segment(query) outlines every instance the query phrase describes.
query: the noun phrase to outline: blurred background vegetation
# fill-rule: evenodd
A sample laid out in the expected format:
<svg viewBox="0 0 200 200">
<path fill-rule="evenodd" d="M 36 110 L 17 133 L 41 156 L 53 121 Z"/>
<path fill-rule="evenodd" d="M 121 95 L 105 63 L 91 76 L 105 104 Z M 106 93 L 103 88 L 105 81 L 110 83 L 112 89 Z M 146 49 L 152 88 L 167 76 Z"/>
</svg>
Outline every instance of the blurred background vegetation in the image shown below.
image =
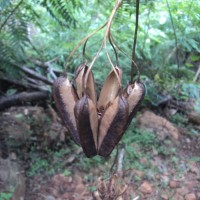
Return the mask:
<svg viewBox="0 0 200 200">
<path fill-rule="evenodd" d="M 13 106 L 12 108 L 0 113 L 0 155 L 5 161 L 10 153 L 14 152 L 13 160 L 19 159 L 24 162 L 23 167 L 26 172 L 26 176 L 31 178 L 26 181 L 28 199 L 40 199 L 35 197 L 36 193 L 32 188 L 38 188 L 38 182 L 42 185 L 44 180 L 48 180 L 47 177 L 59 173 L 67 177 L 71 177 L 79 171 L 80 175 L 89 186 L 91 191 L 95 191 L 94 182 L 103 172 L 107 176 L 117 153 L 116 148 L 111 155 L 110 159 L 97 156 L 91 159 L 86 158 L 79 147 L 73 144 L 55 111 L 55 107 L 51 98 L 52 82 L 66 70 L 70 78 L 73 78 L 78 65 L 83 62 L 82 46 L 78 49 L 67 64 L 66 61 L 75 46 L 84 38 L 106 22 L 115 4 L 115 0 L 0 0 L 0 111 Z M 158 134 L 152 134 L 151 130 L 143 130 L 142 126 L 138 126 L 138 119 L 134 119 L 118 148 L 126 149 L 123 169 L 135 169 L 145 172 L 145 179 L 155 181 L 156 173 L 162 174 L 161 164 L 169 167 L 169 176 L 173 178 L 185 172 L 181 167 L 184 160 L 191 168 L 190 161 L 200 163 L 199 151 L 200 137 L 200 48 L 200 1 L 194 0 L 140 0 L 139 24 L 135 58 L 141 72 L 141 79 L 146 87 L 146 95 L 141 108 L 146 108 L 166 118 L 176 126 L 181 133 L 180 146 L 176 145 L 168 136 L 162 140 L 157 137 L 165 130 L 166 120 L 164 126 L 158 127 L 160 123 L 153 123 L 162 120 L 154 115 L 154 121 L 148 121 L 152 115 L 148 115 L 143 121 L 153 125 L 153 132 L 158 128 Z M 134 39 L 136 4 L 136 0 L 124 0 L 115 17 L 112 26 L 112 33 L 120 48 L 131 57 Z M 93 70 L 96 82 L 99 89 L 110 70 L 110 65 L 104 50 L 103 50 L 94 65 Z M 86 47 L 85 57 L 89 64 L 101 45 L 105 29 L 103 29 L 90 38 Z M 130 59 L 118 50 L 119 62 L 120 66 L 123 70 L 123 83 L 124 87 L 130 79 L 131 65 Z M 6 193 L 0 193 L 0 199 L 10 199 L 14 190 L 3 188 Z M 112 47 L 108 43 L 108 50 L 114 64 L 115 56 Z M 168 182 L 161 180 L 157 187 L 167 187 Z M 133 183 L 137 183 L 144 178 L 136 174 Z M 160 164 L 154 162 L 154 157 L 162 157 Z M 186 148 L 187 152 L 178 151 L 177 147 Z M 144 119 L 144 113 L 139 113 L 140 120 Z M 26 105 L 24 107 L 13 107 L 18 104 Z M 194 146 L 195 154 L 190 154 Z M 38 181 L 37 175 L 42 179 Z M 188 147 L 183 145 L 189 143 Z M 33 198 L 29 196 L 34 193 Z M 188 155 L 188 160 L 184 159 Z M 199 176 L 195 175 L 199 180 Z"/>
<path fill-rule="evenodd" d="M 6 96 L 12 95 L 24 90 L 23 87 L 29 90 L 46 90 L 51 92 L 51 84 L 54 78 L 59 75 L 63 71 L 66 60 L 70 53 L 80 40 L 97 28 L 105 23 L 115 3 L 113 0 L 102 1 L 96 0 L 73 0 L 69 1 L 63 0 L 0 0 L 0 63 L 1 95 Z M 157 106 L 169 96 L 177 100 L 185 100 L 192 99 L 196 101 L 195 108 L 200 113 L 200 104 L 198 100 L 200 97 L 199 75 L 200 51 L 200 16 L 199 12 L 200 2 L 192 0 L 176 1 L 178 0 L 140 0 L 140 6 L 139 25 L 135 60 L 138 64 L 140 68 L 143 82 L 145 83 L 147 90 L 147 94 L 145 98 L 145 105 Z M 123 50 L 131 57 L 134 36 L 135 20 L 135 0 L 124 0 L 122 5 L 115 17 L 112 27 L 113 36 Z M 102 82 L 105 78 L 110 66 L 103 50 L 94 66 L 94 73 L 97 82 Z M 100 31 L 89 39 L 86 50 L 86 57 L 89 64 L 102 41 L 104 31 Z M 129 79 L 130 81 L 131 60 L 119 52 L 119 61 L 124 73 L 123 78 L 124 86 Z M 73 73 L 82 61 L 82 48 L 79 48 L 67 66 L 67 72 Z M 35 73 L 44 77 L 49 80 L 42 80 L 35 82 L 32 78 L 36 77 L 30 73 Z M 109 46 L 109 52 L 114 61 L 113 51 Z M 14 81 L 20 84 L 23 88 L 15 87 Z M 8 82 L 13 84 L 5 86 L 3 80 Z"/>
</svg>

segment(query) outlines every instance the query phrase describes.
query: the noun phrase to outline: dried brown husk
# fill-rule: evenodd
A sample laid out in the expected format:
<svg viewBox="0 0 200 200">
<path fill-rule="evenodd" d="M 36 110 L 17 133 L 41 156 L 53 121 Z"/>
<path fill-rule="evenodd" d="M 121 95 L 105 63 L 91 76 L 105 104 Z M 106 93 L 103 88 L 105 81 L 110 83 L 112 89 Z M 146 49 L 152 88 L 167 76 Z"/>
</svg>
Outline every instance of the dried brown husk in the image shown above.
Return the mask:
<svg viewBox="0 0 200 200">
<path fill-rule="evenodd" d="M 86 156 L 90 158 L 91 157 L 95 156 L 97 153 L 97 142 L 98 124 L 98 120 L 97 115 L 96 106 L 92 100 L 86 95 L 84 95 L 76 104 L 74 110 L 76 121 L 78 131 L 81 145 Z"/>
<path fill-rule="evenodd" d="M 123 180 L 120 176 L 119 174 L 115 173 L 109 179 L 103 180 L 100 176 L 98 180 L 97 191 L 96 196 L 98 195 L 100 199 L 106 200 L 115 199 L 113 200 L 118 200 L 122 199 L 122 196 L 126 191 L 128 187 L 128 186 Z"/>
<path fill-rule="evenodd" d="M 87 157 L 91 157 L 96 155 L 98 130 L 98 121 L 96 105 L 96 97 L 95 84 L 93 75 L 91 71 L 88 72 L 88 67 L 85 64 L 80 70 L 76 80 L 77 88 L 79 92 L 81 98 L 80 99 L 77 103 L 74 109 L 74 112 L 76 120 L 77 127 L 80 139 L 81 145 L 85 154 Z M 86 79 L 85 81 L 86 76 L 87 72 L 88 73 L 87 80 Z M 85 89 L 84 86 L 86 80 L 86 84 Z"/>
<path fill-rule="evenodd" d="M 89 72 L 87 80 L 86 89 L 84 87 L 84 83 L 86 74 L 88 70 L 88 66 L 84 63 L 78 67 L 76 74 L 77 72 L 76 83 L 77 89 L 77 93 L 80 99 L 86 93 L 95 104 L 96 104 L 97 99 L 96 94 L 96 90 L 94 78 L 92 71 Z"/>
<path fill-rule="evenodd" d="M 84 80 L 86 65 L 87 64 L 83 63 L 79 65 L 76 71 L 76 88 L 79 99 L 82 98 L 84 91 Z"/>
<path fill-rule="evenodd" d="M 105 110 L 105 112 L 100 120 L 99 126 L 98 147 L 98 154 L 104 157 L 105 157 L 109 156 L 116 145 L 117 145 L 121 138 L 124 132 L 124 127 L 127 122 L 128 114 L 128 103 L 126 99 L 121 95 L 120 95 L 116 97 L 114 101 L 110 102 L 110 103 L 109 107 Z"/>
<path fill-rule="evenodd" d="M 116 67 L 115 69 L 117 73 L 117 75 L 114 70 L 111 71 L 108 76 L 106 80 L 105 81 L 100 93 L 97 105 L 98 111 L 101 113 L 103 113 L 110 101 L 111 103 L 117 96 L 119 92 L 121 82 L 122 74 L 122 70 L 120 68 Z M 120 80 L 120 84 L 119 82 Z"/>
<path fill-rule="evenodd" d="M 143 83 L 138 80 L 136 80 L 133 84 L 129 84 L 125 89 L 124 92 L 124 97 L 127 99 L 129 107 L 129 111 L 128 112 L 129 114 L 127 122 L 125 129 L 127 129 L 132 119 L 135 115 L 137 111 L 139 106 L 144 98 L 145 94 L 145 87 Z"/>
<path fill-rule="evenodd" d="M 58 79 L 54 81 L 53 86 L 53 97 L 57 108 L 63 121 L 65 126 L 66 126 L 70 133 L 74 141 L 78 144 L 80 144 L 80 141 L 76 126 L 76 121 L 74 115 L 74 108 L 76 103 L 78 99 L 78 97 L 75 90 L 73 86 L 70 82 L 66 76 L 62 76 L 58 78 Z"/>
</svg>

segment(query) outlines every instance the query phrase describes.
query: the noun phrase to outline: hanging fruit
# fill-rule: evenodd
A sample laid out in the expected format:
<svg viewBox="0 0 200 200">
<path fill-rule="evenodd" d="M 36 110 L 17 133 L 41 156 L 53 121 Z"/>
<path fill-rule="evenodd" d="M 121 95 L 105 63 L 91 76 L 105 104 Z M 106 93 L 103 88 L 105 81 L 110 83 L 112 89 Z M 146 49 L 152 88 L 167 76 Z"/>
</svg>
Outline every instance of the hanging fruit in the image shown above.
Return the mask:
<svg viewBox="0 0 200 200">
<path fill-rule="evenodd" d="M 118 58 L 116 48 L 117 48 L 125 54 L 118 46 L 111 34 L 111 26 L 114 16 L 122 1 L 123 0 L 118 0 L 108 20 L 104 25 L 82 40 L 70 55 L 69 57 L 71 57 L 77 48 L 84 42 L 83 54 L 84 56 L 87 41 L 95 33 L 105 27 L 106 29 L 103 41 L 98 51 L 88 67 L 85 62 L 77 67 L 75 78 L 70 81 L 66 76 L 62 76 L 55 81 L 53 85 L 53 95 L 56 106 L 65 125 L 68 129 L 74 141 L 82 147 L 83 151 L 88 158 L 98 155 L 105 157 L 109 156 L 122 137 L 129 125 L 144 97 L 145 93 L 145 86 L 140 80 L 139 68 L 136 65 L 138 72 L 138 78 L 127 85 L 127 86 L 123 91 L 122 82 L 122 71 L 119 66 Z M 99 94 L 99 98 L 97 99 L 96 89 L 94 77 L 92 72 L 92 68 L 103 47 L 104 47 L 106 54 L 112 70 L 108 75 Z M 107 48 L 107 39 L 108 39 L 114 51 L 116 59 L 116 65 L 113 64 L 109 55 Z"/>
</svg>

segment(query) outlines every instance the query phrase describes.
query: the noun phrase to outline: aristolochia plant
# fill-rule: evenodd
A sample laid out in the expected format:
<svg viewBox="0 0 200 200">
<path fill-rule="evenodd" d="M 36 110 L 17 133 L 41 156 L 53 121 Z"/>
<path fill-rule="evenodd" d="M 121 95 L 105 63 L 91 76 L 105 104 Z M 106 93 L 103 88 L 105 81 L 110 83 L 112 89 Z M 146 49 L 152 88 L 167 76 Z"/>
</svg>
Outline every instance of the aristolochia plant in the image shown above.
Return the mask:
<svg viewBox="0 0 200 200">
<path fill-rule="evenodd" d="M 113 65 L 107 50 L 106 43 L 108 38 L 114 50 L 117 58 L 115 47 L 120 49 L 114 40 L 110 31 L 113 18 L 120 5 L 122 0 L 118 0 L 112 12 L 108 21 L 99 30 L 106 25 L 106 29 L 103 41 L 97 53 L 88 68 L 85 62 L 80 65 L 77 70 L 75 79 L 70 82 L 66 75 L 60 77 L 53 83 L 53 95 L 57 108 L 64 123 L 71 134 L 74 141 L 78 144 L 82 146 L 84 152 L 87 157 L 92 157 L 96 155 L 107 157 L 118 143 L 136 113 L 137 109 L 144 97 L 145 91 L 145 87 L 140 81 L 139 69 L 138 72 L 138 79 L 132 83 L 129 83 L 123 91 L 121 80 L 122 78 L 122 71 L 118 65 L 118 60 L 116 66 Z M 98 98 L 97 97 L 95 83 L 92 68 L 103 47 L 105 48 L 108 59 L 111 65 L 112 69 L 104 83 Z M 85 43 L 95 32 L 84 39 Z"/>
</svg>

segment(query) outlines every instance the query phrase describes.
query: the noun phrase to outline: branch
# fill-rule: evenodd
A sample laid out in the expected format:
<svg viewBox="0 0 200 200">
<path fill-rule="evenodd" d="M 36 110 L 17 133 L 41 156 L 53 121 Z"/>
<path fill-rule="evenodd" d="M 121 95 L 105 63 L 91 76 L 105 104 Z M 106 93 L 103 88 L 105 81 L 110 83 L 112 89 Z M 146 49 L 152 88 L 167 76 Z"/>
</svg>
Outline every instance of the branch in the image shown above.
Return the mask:
<svg viewBox="0 0 200 200">
<path fill-rule="evenodd" d="M 22 81 L 12 79 L 12 80 L 5 77 L 2 77 L 2 75 L 0 75 L 0 80 L 8 82 L 17 86 L 28 88 L 27 87 L 24 83 L 20 82 Z"/>
<path fill-rule="evenodd" d="M 52 85 L 53 83 L 54 82 L 50 80 L 44 76 L 24 65 L 22 66 L 20 66 L 20 65 L 13 62 L 9 62 L 10 64 L 16 67 L 31 77 L 36 78 L 34 79 L 40 80 L 49 85 Z"/>
<path fill-rule="evenodd" d="M 2 110 L 10 107 L 16 105 L 23 105 L 25 101 L 26 102 L 30 102 L 33 101 L 44 100 L 49 98 L 49 92 L 39 91 L 40 92 L 35 92 L 27 93 L 29 92 L 24 92 L 10 96 L 6 97 L 1 97 L 0 100 L 0 110 Z"/>
<path fill-rule="evenodd" d="M 117 168 L 117 172 L 122 175 L 123 169 L 123 161 L 125 153 L 125 148 L 124 147 L 121 149 L 120 150 L 118 158 Z"/>
<path fill-rule="evenodd" d="M 50 80 L 40 74 L 25 66 L 20 66 L 14 63 L 11 63 L 22 71 L 29 75 L 29 76 L 33 77 L 38 80 L 40 80 L 49 85 L 52 85 L 53 81 Z"/>
<path fill-rule="evenodd" d="M 0 28 L 0 33 L 2 29 L 5 25 L 9 19 L 14 13 L 16 11 L 23 1 L 24 0 L 21 0 L 11 12 L 8 16 L 3 23 Z"/>
<path fill-rule="evenodd" d="M 40 91 L 48 91 L 48 88 L 45 86 L 41 86 L 37 85 L 37 81 L 35 80 L 34 79 L 32 80 L 36 82 L 34 83 L 24 83 L 23 81 L 17 80 L 12 79 L 12 80 L 5 77 L 1 77 L 0 75 L 0 80 L 2 80 L 8 82 L 17 86 L 23 87 L 28 89 L 33 88 L 31 89 L 36 89 Z M 26 77 L 25 78 L 29 81 L 30 78 Z"/>
<path fill-rule="evenodd" d="M 40 67 L 46 68 L 54 80 L 58 78 L 57 77 L 55 74 L 53 68 L 52 70 L 52 66 L 51 63 L 59 58 L 57 57 L 59 56 L 55 57 L 55 58 L 51 60 L 46 62 L 42 62 L 38 60 L 32 60 L 33 63 Z"/>
</svg>

